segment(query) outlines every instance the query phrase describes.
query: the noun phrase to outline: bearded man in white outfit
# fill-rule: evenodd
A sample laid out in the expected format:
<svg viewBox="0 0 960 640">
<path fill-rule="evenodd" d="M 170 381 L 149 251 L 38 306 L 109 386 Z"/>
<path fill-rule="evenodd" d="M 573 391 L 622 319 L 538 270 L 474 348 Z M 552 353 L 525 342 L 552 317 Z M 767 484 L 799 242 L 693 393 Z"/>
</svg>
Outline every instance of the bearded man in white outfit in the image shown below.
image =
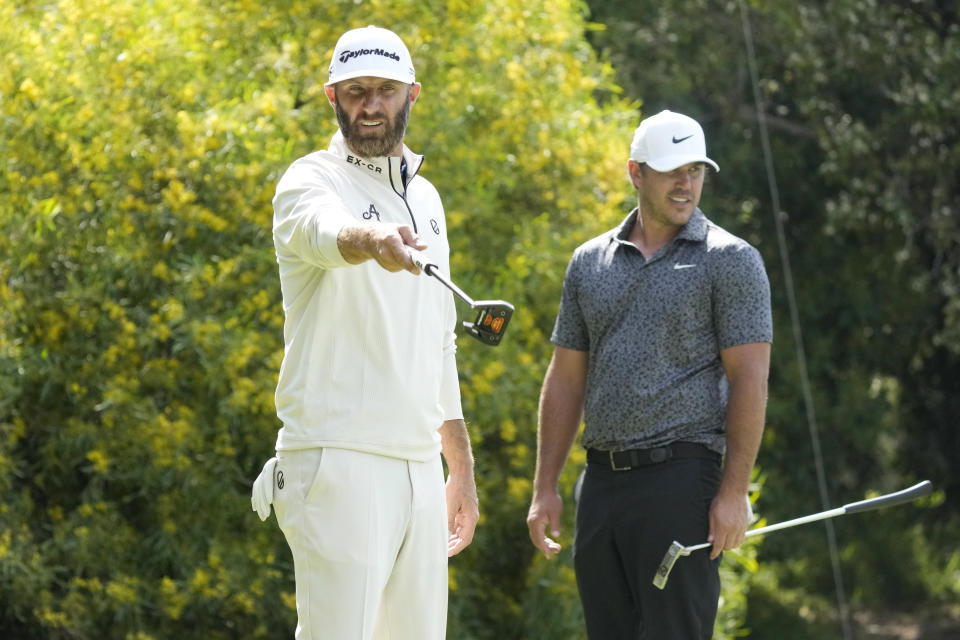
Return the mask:
<svg viewBox="0 0 960 640">
<path fill-rule="evenodd" d="M 421 274 L 409 251 L 420 250 L 441 270 L 449 273 L 449 249 L 443 208 L 436 189 L 418 173 L 423 159 L 403 144 L 409 112 L 421 93 L 408 49 L 394 32 L 373 26 L 344 32 L 335 47 L 325 91 L 340 126 L 327 148 L 295 160 L 279 181 L 275 197 L 273 232 L 283 297 L 285 351 L 276 393 L 276 407 L 281 423 L 275 451 L 253 486 L 253 507 L 266 520 L 271 502 L 294 559 L 298 621 L 295 636 L 298 640 L 439 640 L 445 637 L 447 606 L 447 559 L 470 544 L 479 515 L 471 448 L 461 408 L 455 353 L 456 312 L 451 292 Z M 441 452 L 449 473 L 444 482 Z"/>
</svg>

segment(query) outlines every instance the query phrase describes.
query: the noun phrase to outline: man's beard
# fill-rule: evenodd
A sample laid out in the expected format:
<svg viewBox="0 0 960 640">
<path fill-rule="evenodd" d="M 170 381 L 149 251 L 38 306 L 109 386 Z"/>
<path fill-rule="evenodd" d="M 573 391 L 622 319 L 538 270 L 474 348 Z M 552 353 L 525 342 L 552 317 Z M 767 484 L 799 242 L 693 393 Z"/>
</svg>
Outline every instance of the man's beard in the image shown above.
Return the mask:
<svg viewBox="0 0 960 640">
<path fill-rule="evenodd" d="M 408 98 L 394 116 L 391 124 L 385 114 L 377 114 L 373 117 L 358 118 L 355 122 L 351 123 L 348 116 L 341 107 L 338 100 L 335 101 L 335 110 L 340 129 L 350 149 L 360 156 L 369 158 L 387 156 L 402 142 L 405 132 L 411 105 L 408 92 Z M 365 135 L 360 120 L 383 120 L 386 124 L 385 134 L 381 137 L 374 135 Z"/>
</svg>

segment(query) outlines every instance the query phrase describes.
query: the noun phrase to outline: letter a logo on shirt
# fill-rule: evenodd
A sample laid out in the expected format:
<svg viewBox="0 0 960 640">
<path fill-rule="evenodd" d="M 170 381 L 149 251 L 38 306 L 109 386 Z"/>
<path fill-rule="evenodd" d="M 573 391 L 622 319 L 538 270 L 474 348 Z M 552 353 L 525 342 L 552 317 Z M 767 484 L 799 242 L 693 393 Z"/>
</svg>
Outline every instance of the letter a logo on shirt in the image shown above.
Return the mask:
<svg viewBox="0 0 960 640">
<path fill-rule="evenodd" d="M 369 220 L 375 217 L 380 222 L 380 214 L 372 203 L 367 211 L 363 212 L 362 216 L 365 220 Z"/>
</svg>

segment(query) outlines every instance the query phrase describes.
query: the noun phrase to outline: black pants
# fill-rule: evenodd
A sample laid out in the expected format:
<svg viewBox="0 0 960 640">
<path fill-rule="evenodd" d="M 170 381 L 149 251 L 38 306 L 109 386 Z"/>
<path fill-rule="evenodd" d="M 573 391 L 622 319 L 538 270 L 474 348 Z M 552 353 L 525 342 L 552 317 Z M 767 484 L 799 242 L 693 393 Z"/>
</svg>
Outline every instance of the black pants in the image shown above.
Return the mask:
<svg viewBox="0 0 960 640">
<path fill-rule="evenodd" d="M 616 471 L 599 464 L 588 464 L 576 516 L 574 566 L 589 639 L 595 640 L 707 640 L 711 638 L 720 595 L 719 560 L 710 561 L 708 549 L 677 560 L 664 591 L 653 587 L 652 580 L 661 560 L 673 541 L 689 545 L 706 541 L 709 530 L 709 507 L 719 485 L 721 472 L 720 458 L 679 458 L 626 471 Z"/>
</svg>

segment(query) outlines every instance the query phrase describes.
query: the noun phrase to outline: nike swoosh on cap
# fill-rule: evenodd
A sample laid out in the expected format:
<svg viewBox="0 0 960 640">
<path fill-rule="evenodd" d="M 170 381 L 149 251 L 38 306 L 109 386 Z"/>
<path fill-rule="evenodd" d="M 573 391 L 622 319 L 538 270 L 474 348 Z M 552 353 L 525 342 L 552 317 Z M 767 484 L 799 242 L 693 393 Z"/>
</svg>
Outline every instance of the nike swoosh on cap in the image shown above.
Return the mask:
<svg viewBox="0 0 960 640">
<path fill-rule="evenodd" d="M 691 134 L 682 138 L 672 137 L 672 141 L 675 145 L 676 144 L 680 143 L 694 136 Z"/>
</svg>

